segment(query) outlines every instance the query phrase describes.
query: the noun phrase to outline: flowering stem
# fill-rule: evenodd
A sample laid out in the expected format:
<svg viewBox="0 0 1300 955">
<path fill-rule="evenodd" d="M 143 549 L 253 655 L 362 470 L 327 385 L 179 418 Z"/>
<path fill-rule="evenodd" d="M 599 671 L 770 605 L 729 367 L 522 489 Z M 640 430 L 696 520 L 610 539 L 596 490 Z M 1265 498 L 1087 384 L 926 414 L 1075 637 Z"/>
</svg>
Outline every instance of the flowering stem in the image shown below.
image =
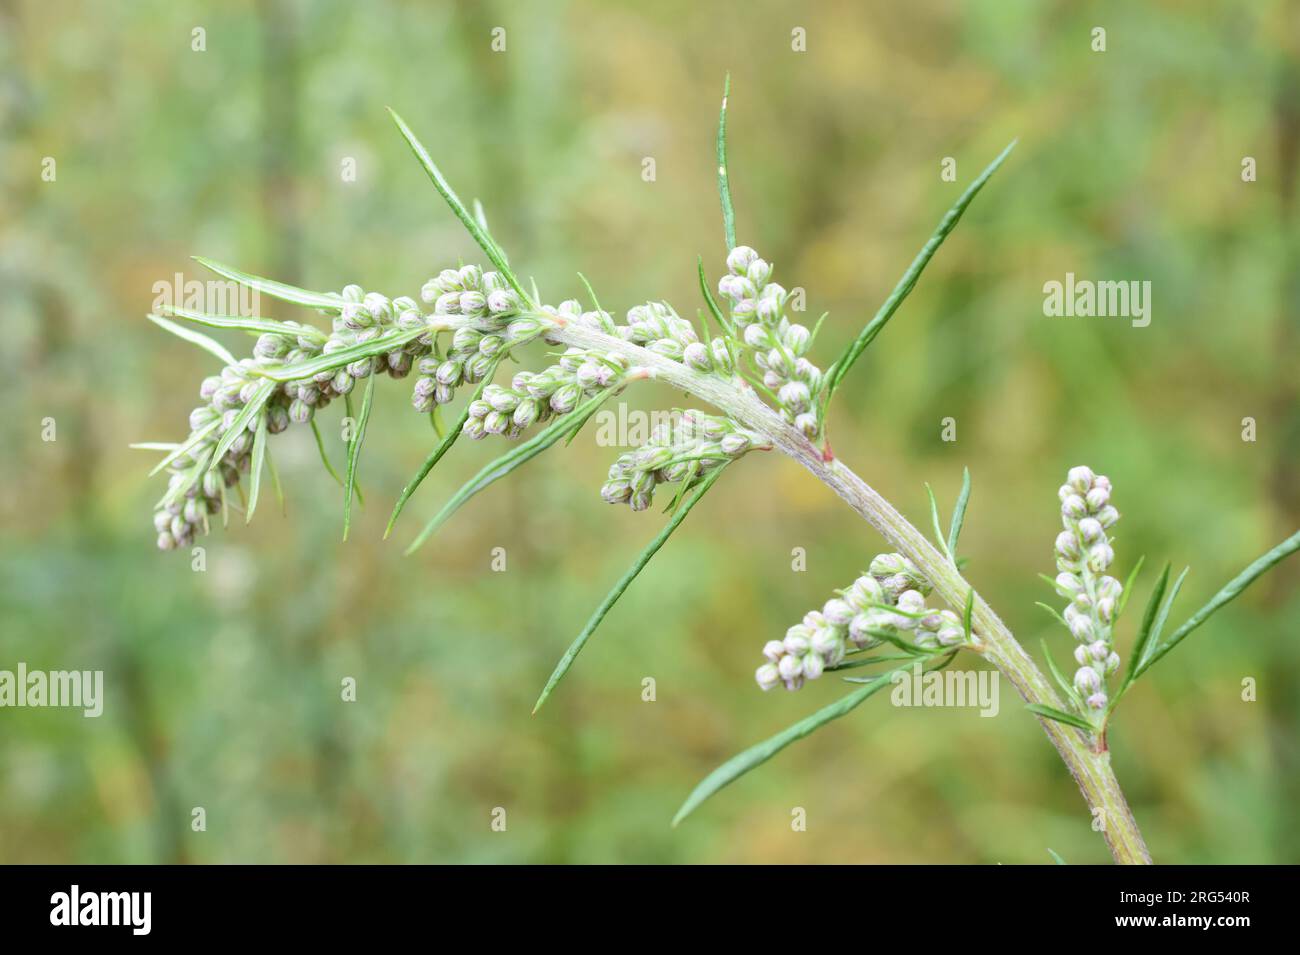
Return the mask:
<svg viewBox="0 0 1300 955">
<path fill-rule="evenodd" d="M 575 322 L 551 333 L 566 345 L 621 353 L 630 363 L 646 368 L 651 376 L 709 402 L 806 468 L 857 512 L 897 550 L 910 559 L 951 607 L 962 608 L 973 592 L 972 624 L 981 639 L 983 653 L 1008 679 L 1027 703 L 1064 708 L 1053 686 L 999 618 L 952 564 L 925 536 L 843 462 L 827 456 L 802 433 L 756 397 L 755 393 L 714 375 L 699 372 L 639 346 Z M 1040 716 L 1039 722 L 1074 778 L 1117 864 L 1151 864 L 1150 855 L 1112 769 L 1108 751 L 1094 749 L 1085 733 Z"/>
</svg>

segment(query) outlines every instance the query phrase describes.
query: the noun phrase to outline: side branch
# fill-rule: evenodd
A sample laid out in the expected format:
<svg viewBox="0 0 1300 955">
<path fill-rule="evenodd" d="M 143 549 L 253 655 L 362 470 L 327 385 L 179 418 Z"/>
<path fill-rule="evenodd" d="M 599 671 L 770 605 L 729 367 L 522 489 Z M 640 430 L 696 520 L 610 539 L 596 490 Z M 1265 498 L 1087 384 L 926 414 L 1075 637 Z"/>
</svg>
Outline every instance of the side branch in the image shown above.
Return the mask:
<svg viewBox="0 0 1300 955">
<path fill-rule="evenodd" d="M 573 322 L 550 333 L 568 346 L 602 349 L 624 355 L 632 363 L 646 368 L 656 378 L 712 404 L 744 426 L 766 437 L 776 448 L 796 460 L 847 503 L 926 576 L 950 607 L 962 608 L 973 589 L 955 566 L 891 505 L 842 462 L 826 458 L 816 446 L 757 397 L 751 389 L 694 370 L 634 344 Z M 1110 764 L 1108 752 L 1095 752 L 1082 732 L 1038 716 L 1039 722 L 1074 778 L 1117 863 L 1148 864 L 1152 861 Z M 1050 682 L 990 607 L 976 592 L 973 604 L 974 629 L 983 643 L 984 654 L 1008 679 L 1027 703 L 1035 703 L 1058 709 L 1063 705 Z"/>
</svg>

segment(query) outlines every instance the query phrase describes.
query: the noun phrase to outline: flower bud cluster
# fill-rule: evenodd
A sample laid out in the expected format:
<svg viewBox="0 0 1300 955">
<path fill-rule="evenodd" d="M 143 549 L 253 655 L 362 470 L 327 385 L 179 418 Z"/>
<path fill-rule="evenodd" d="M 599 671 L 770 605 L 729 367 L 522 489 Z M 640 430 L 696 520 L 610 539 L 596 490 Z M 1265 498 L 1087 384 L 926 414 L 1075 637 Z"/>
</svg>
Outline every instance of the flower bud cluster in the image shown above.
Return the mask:
<svg viewBox="0 0 1300 955">
<path fill-rule="evenodd" d="M 457 269 L 447 269 L 425 283 L 420 298 L 433 306 L 435 316 L 459 316 L 464 321 L 455 329 L 447 354 L 425 357 L 418 364 L 412 399 L 412 406 L 419 412 L 431 412 L 436 405 L 449 403 L 454 399 L 457 386 L 481 382 L 505 350 L 532 340 L 542 331 L 542 320 L 519 315 L 522 305 L 517 294 L 501 274 L 493 271 L 484 273 L 478 266 L 470 265 Z"/>
<path fill-rule="evenodd" d="M 739 338 L 751 360 L 761 373 L 764 386 L 775 395 L 782 415 L 811 439 L 820 433 L 820 423 L 814 401 L 823 381 L 822 372 L 805 356 L 811 344 L 812 334 L 805 326 L 791 321 L 784 315 L 789 296 L 784 287 L 769 281 L 773 267 L 748 246 L 736 246 L 727 257 L 728 274 L 720 280 L 718 290 L 729 305 L 734 334 Z"/>
<path fill-rule="evenodd" d="M 758 437 L 727 418 L 689 409 L 675 422 L 662 424 L 653 431 L 649 442 L 635 450 L 622 454 L 609 469 L 607 482 L 601 488 L 601 498 L 611 504 L 627 503 L 636 512 L 651 507 L 655 490 L 659 484 L 685 482 L 692 485 L 716 468 L 747 453 L 758 445 Z"/>
<path fill-rule="evenodd" d="M 1064 530 L 1056 538 L 1055 550 L 1058 573 L 1054 583 L 1058 594 L 1070 601 L 1063 614 L 1064 620 L 1078 643 L 1073 654 L 1079 667 L 1074 676 L 1073 686 L 1089 710 L 1103 710 L 1108 702 L 1106 678 L 1120 667 L 1120 657 L 1113 651 L 1113 628 L 1123 587 L 1117 579 L 1106 574 L 1115 556 L 1107 532 L 1119 518 L 1119 513 L 1110 503 L 1111 483 L 1107 477 L 1095 474 L 1088 467 L 1080 466 L 1069 470 L 1067 481 L 1059 490 Z"/>
<path fill-rule="evenodd" d="M 820 611 L 810 611 L 799 624 L 790 627 L 783 640 L 771 640 L 762 651 L 767 660 L 755 673 L 756 682 L 765 691 L 780 685 L 795 691 L 807 680 L 819 678 L 825 670 L 838 666 L 852 649 L 863 650 L 879 646 L 882 641 L 876 634 L 882 630 L 898 634 L 901 639 L 928 650 L 961 646 L 966 634 L 959 616 L 948 609 L 934 610 L 926 607 L 926 596 L 932 588 L 913 564 L 900 554 L 879 554 L 872 560 L 868 572 L 824 604 Z"/>
<path fill-rule="evenodd" d="M 519 371 L 513 377 L 509 387 L 489 383 L 479 398 L 470 403 L 463 433 L 473 439 L 481 439 L 490 434 L 503 434 L 509 438 L 517 438 L 531 425 L 544 422 L 553 416 L 567 414 L 588 398 L 625 382 L 628 369 L 628 361 L 622 355 L 569 347 L 555 364 L 539 372 Z"/>
<path fill-rule="evenodd" d="M 412 298 L 391 299 L 350 284 L 342 291 L 330 335 L 306 325 L 285 322 L 286 332 L 261 334 L 254 345 L 252 356 L 202 381 L 199 393 L 204 402 L 190 414 L 191 436 L 202 430 L 204 435 L 170 465 L 169 489 L 154 517 L 158 546 L 165 550 L 190 544 L 208 527 L 208 516 L 220 510 L 224 487 L 234 486 L 249 467 L 253 441 L 261 415 L 251 417 L 214 468 L 206 466 L 220 441 L 235 425 L 241 411 L 267 379 L 258 373 L 262 367 L 299 364 L 376 338 L 396 328 L 414 329 L 426 323 Z M 269 434 L 281 433 L 291 422 L 305 423 L 338 396 L 350 393 L 356 381 L 373 373 L 386 373 L 397 379 L 408 374 L 416 357 L 430 349 L 427 335 L 387 352 L 279 385 L 264 406 Z"/>
</svg>

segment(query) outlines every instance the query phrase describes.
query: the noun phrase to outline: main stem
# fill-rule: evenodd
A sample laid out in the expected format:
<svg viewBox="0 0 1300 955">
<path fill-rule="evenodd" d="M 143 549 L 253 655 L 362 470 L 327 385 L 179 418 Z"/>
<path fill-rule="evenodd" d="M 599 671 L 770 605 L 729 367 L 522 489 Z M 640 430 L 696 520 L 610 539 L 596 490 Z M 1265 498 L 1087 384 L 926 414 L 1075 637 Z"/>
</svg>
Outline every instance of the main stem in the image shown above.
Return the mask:
<svg viewBox="0 0 1300 955">
<path fill-rule="evenodd" d="M 973 589 L 950 560 L 881 496 L 841 461 L 825 459 L 821 451 L 745 386 L 699 372 L 633 344 L 574 322 L 553 329 L 551 336 L 573 347 L 598 349 L 623 355 L 633 364 L 646 368 L 651 376 L 698 396 L 749 428 L 768 437 L 775 447 L 804 466 L 857 512 L 895 548 L 911 560 L 952 608 L 963 608 Z M 1093 828 L 1100 830 L 1117 864 L 1151 864 L 1151 857 L 1111 766 L 1109 752 L 1096 750 L 1081 731 L 1041 717 L 1036 717 L 1077 784 L 1091 812 Z M 1064 706 L 1051 683 L 977 591 L 973 599 L 972 630 L 982 643 L 981 652 L 1008 678 L 1025 701 L 1060 709 Z"/>
</svg>

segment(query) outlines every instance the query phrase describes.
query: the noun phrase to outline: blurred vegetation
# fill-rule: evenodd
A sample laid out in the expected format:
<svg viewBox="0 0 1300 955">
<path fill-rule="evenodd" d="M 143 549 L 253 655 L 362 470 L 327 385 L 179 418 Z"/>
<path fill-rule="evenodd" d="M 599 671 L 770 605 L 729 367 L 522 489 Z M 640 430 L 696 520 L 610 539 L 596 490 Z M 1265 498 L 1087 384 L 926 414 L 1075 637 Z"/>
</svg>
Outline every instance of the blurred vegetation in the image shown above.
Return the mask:
<svg viewBox="0 0 1300 955">
<path fill-rule="evenodd" d="M 837 452 L 922 525 L 927 479 L 949 507 L 966 464 L 976 482 L 962 545 L 971 578 L 1034 654 L 1046 636 L 1064 657 L 1070 642 L 1038 608 L 1058 517 L 1055 490 L 1068 466 L 1087 462 L 1116 482 L 1119 569 L 1150 555 L 1133 603 L 1140 609 L 1160 560 L 1193 565 L 1180 605 L 1184 616 L 1252 558 L 1300 526 L 1300 279 L 1295 180 L 1300 164 L 1300 18 L 1288 2 L 868 4 L 694 3 L 238 3 L 5 1 L 0 6 L 0 275 L 5 290 L 0 382 L 0 667 L 105 669 L 106 712 L 0 711 L 0 860 L 8 862 L 800 862 L 1048 862 L 1047 846 L 1076 863 L 1108 858 L 1058 757 L 1005 685 L 998 719 L 963 710 L 897 710 L 880 697 L 724 792 L 676 831 L 666 823 L 692 785 L 720 761 L 844 692 L 831 678 L 795 694 L 759 694 L 751 677 L 761 645 L 854 577 L 882 542 L 795 464 L 763 456 L 730 471 L 611 614 L 545 711 L 527 714 L 555 660 L 661 518 L 602 505 L 595 493 L 614 450 L 594 446 L 591 430 L 476 501 L 413 559 L 400 554 L 421 519 L 500 445 L 461 446 L 415 498 L 394 541 L 379 540 L 391 501 L 434 439 L 400 384 L 379 388 L 361 473 L 368 506 L 342 546 L 340 496 L 302 428 L 273 443 L 289 501 L 208 538 L 208 572 L 154 549 L 149 507 L 162 488 L 130 441 L 178 439 L 210 359 L 145 322 L 156 280 L 204 277 L 187 256 L 197 252 L 308 287 L 413 294 L 429 274 L 475 252 L 389 124 L 385 104 L 404 113 L 464 196 L 480 196 L 513 261 L 553 300 L 579 295 L 582 269 L 608 309 L 659 297 L 694 315 L 696 253 L 718 274 L 723 254 L 711 149 L 723 72 L 732 70 L 731 157 L 739 236 L 777 264 L 776 280 L 807 289 L 810 313 L 832 312 L 818 348 L 824 365 L 872 313 L 958 192 L 1009 139 L 1021 143 L 840 392 L 831 427 Z M 1115 764 L 1156 859 L 1162 862 L 1300 862 L 1295 807 L 1300 796 L 1300 562 L 1290 561 L 1223 613 L 1128 694 L 1112 736 Z M 1043 317 L 1042 284 L 1072 271 L 1081 278 L 1151 280 L 1153 323 Z M 634 407 L 672 407 L 681 397 L 646 385 L 627 395 Z M 336 463 L 342 457 L 333 408 L 324 417 Z M 1257 158 L 1259 182 L 1241 182 L 1242 157 Z M 957 158 L 957 183 L 939 180 L 943 156 Z M 358 702 L 339 701 L 344 676 L 358 680 Z M 189 831 L 193 806 L 207 809 L 207 832 Z M 1108 51 L 1090 51 L 1092 27 L 1106 27 Z M 939 440 L 943 417 L 957 418 L 958 441 Z M 793 806 L 808 810 L 807 832 L 790 831 Z M 790 51 L 792 27 L 807 29 L 807 52 Z M 1258 703 L 1241 702 L 1243 678 L 1258 681 Z M 1258 442 L 1240 440 L 1245 416 L 1258 420 Z M 488 827 L 495 806 L 508 810 L 506 833 Z M 807 572 L 790 572 L 794 547 L 807 549 Z M 507 571 L 491 572 L 492 548 L 506 548 Z M 489 48 L 495 26 L 506 27 L 506 53 Z M 657 680 L 657 702 L 641 702 L 645 676 Z M 57 420 L 57 441 L 40 440 L 44 417 Z M 641 180 L 644 156 L 656 158 L 656 182 Z M 343 158 L 356 158 L 357 181 L 341 180 Z M 57 181 L 41 181 L 45 156 L 57 160 Z"/>
</svg>

